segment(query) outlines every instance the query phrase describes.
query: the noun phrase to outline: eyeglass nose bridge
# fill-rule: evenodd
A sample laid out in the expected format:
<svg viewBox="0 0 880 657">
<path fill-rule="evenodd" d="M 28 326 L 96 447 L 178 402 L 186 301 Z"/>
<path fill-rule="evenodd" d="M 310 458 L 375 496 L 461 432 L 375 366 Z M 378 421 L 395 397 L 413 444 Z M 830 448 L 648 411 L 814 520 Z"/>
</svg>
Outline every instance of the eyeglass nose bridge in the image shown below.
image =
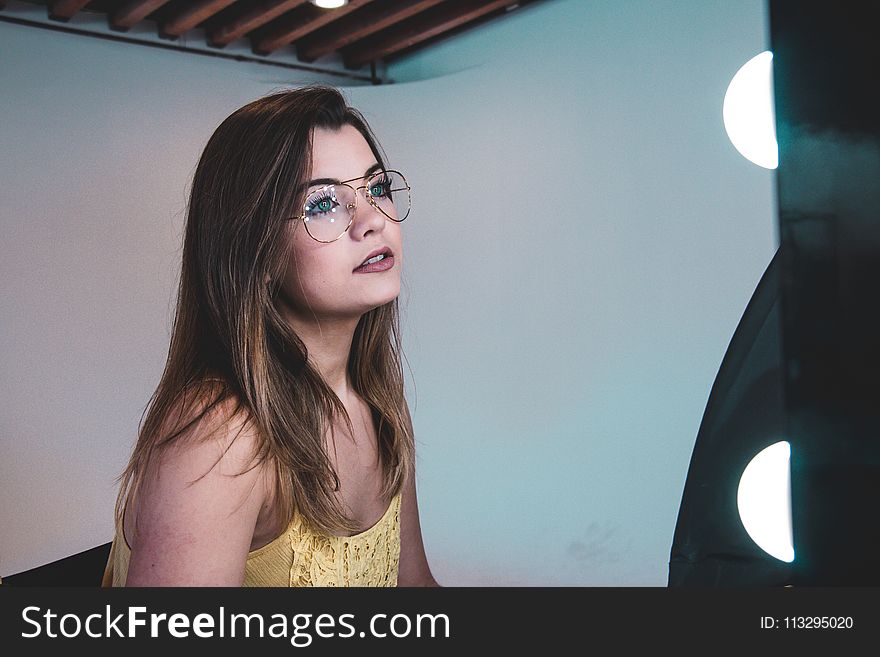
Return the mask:
<svg viewBox="0 0 880 657">
<path fill-rule="evenodd" d="M 369 205 L 379 212 L 384 216 L 386 214 L 381 210 L 373 197 L 369 192 L 369 187 L 366 185 L 362 185 L 357 187 L 353 187 L 355 196 L 355 201 L 347 206 L 353 217 L 356 209 L 358 192 L 362 189 L 365 190 L 364 195 Z"/>
</svg>

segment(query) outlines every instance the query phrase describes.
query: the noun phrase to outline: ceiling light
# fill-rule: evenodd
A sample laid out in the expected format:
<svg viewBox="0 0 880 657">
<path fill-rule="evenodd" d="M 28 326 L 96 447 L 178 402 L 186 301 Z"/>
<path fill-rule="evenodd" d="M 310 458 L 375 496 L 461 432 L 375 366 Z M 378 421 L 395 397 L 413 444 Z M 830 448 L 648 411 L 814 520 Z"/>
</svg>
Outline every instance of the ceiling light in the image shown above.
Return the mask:
<svg viewBox="0 0 880 657">
<path fill-rule="evenodd" d="M 311 0 L 312 4 L 320 8 L 327 9 L 333 9 L 341 7 L 347 4 L 349 0 Z"/>
</svg>

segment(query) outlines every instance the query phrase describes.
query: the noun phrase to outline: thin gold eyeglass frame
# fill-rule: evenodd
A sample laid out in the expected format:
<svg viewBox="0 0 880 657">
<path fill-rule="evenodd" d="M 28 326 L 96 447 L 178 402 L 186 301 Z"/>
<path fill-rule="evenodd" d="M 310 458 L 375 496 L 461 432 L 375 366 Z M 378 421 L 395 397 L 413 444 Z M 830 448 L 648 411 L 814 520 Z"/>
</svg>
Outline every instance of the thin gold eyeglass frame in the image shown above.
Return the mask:
<svg viewBox="0 0 880 657">
<path fill-rule="evenodd" d="M 298 219 L 303 225 L 310 238 L 322 243 L 331 243 L 341 238 L 348 230 L 352 224 L 357 211 L 358 195 L 359 190 L 364 189 L 368 203 L 381 213 L 387 219 L 399 223 L 403 222 L 409 215 L 412 200 L 411 187 L 403 174 L 397 170 L 389 169 L 374 172 L 368 177 L 367 182 L 377 177 L 390 173 L 398 174 L 403 181 L 404 187 L 388 190 L 392 193 L 406 190 L 408 194 L 408 205 L 406 211 L 401 219 L 391 217 L 381 209 L 369 191 L 369 184 L 354 187 L 348 183 L 364 179 L 364 176 L 322 186 L 307 192 L 306 197 L 333 187 L 344 186 L 352 190 L 354 195 L 354 204 L 348 204 L 347 209 L 350 213 L 350 221 L 337 237 L 332 240 L 321 240 L 313 236 L 309 230 L 306 218 L 305 207 Z"/>
</svg>

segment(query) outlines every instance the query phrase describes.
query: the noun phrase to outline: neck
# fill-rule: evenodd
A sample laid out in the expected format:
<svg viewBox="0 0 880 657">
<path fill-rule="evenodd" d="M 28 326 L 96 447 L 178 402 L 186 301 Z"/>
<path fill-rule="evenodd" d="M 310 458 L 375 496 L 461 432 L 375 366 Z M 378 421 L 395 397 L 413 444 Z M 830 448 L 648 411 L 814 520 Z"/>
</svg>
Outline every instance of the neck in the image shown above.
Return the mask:
<svg viewBox="0 0 880 657">
<path fill-rule="evenodd" d="M 351 382 L 348 374 L 348 361 L 354 333 L 360 317 L 324 318 L 316 322 L 314 318 L 309 321 L 288 312 L 284 318 L 306 346 L 309 362 L 318 372 L 324 381 L 344 403 L 352 394 Z"/>
</svg>

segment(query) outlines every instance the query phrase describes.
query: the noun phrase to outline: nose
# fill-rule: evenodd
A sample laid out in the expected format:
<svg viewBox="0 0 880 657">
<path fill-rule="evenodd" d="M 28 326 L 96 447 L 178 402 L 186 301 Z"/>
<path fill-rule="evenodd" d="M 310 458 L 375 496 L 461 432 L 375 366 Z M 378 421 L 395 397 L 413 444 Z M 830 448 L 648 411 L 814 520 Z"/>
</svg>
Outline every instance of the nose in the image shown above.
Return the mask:
<svg viewBox="0 0 880 657">
<path fill-rule="evenodd" d="M 366 186 L 356 190 L 356 194 L 362 191 L 362 198 L 357 199 L 352 228 L 361 236 L 371 230 L 380 230 L 384 229 L 386 220 L 385 216 L 378 208 L 373 205 L 370 198 L 367 194 Z"/>
</svg>

